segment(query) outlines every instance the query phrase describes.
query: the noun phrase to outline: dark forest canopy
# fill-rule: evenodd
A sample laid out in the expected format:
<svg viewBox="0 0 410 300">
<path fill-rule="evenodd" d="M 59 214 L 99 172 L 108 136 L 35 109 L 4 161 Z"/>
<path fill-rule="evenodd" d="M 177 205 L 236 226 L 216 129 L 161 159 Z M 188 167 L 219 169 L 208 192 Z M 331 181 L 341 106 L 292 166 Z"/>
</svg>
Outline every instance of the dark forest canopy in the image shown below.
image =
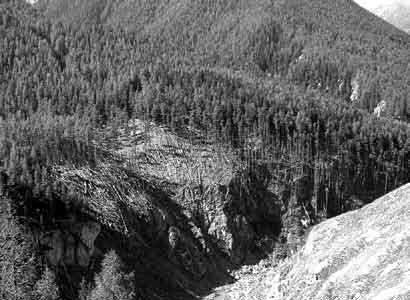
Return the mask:
<svg viewBox="0 0 410 300">
<path fill-rule="evenodd" d="M 388 103 L 388 114 L 405 120 L 409 115 L 409 85 L 410 37 L 396 28 L 365 10 L 350 0 L 337 1 L 325 0 L 308 1 L 304 0 L 278 1 L 263 0 L 251 1 L 149 1 L 145 0 L 133 1 L 84 1 L 76 2 L 60 0 L 49 2 L 45 7 L 45 14 L 53 20 L 75 27 L 92 24 L 103 24 L 118 28 L 123 28 L 137 35 L 139 54 L 143 56 L 143 61 L 151 61 L 160 56 L 165 56 L 169 62 L 207 66 L 220 66 L 254 71 L 255 65 L 259 71 L 277 73 L 295 83 L 320 89 L 325 92 L 342 94 L 346 99 L 350 98 L 352 81 L 356 81 L 360 86 L 357 105 L 372 112 L 382 99 Z"/>
<path fill-rule="evenodd" d="M 182 126 L 191 126 L 201 130 L 208 141 L 224 144 L 237 150 L 244 162 L 250 165 L 265 164 L 272 173 L 288 181 L 303 175 L 308 175 L 316 209 L 321 209 L 326 203 L 332 207 L 332 215 L 348 210 L 347 202 L 355 194 L 371 200 L 409 180 L 410 127 L 407 122 L 409 115 L 410 37 L 365 11 L 350 1 L 317 0 L 313 1 L 231 1 L 227 0 L 211 1 L 56 1 L 44 1 L 33 7 L 22 1 L 2 1 L 0 7 L 0 170 L 3 188 L 21 185 L 30 187 L 33 194 L 50 198 L 52 192 L 66 192 L 54 184 L 51 169 L 55 164 L 94 165 L 102 156 L 98 140 L 99 129 L 108 124 L 124 124 L 131 118 L 139 118 L 164 124 L 176 131 Z M 387 102 L 386 117 L 376 117 L 371 112 L 383 100 Z M 351 101 L 355 84 L 359 86 L 356 99 Z"/>
</svg>

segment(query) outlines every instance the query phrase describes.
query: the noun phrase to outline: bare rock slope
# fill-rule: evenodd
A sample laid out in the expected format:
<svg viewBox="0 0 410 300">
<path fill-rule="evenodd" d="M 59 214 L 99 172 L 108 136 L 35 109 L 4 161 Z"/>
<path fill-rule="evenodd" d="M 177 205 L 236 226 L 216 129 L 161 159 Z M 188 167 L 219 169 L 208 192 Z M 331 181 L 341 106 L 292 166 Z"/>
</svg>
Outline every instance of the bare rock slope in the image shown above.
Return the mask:
<svg viewBox="0 0 410 300">
<path fill-rule="evenodd" d="M 218 289 L 206 299 L 301 299 L 320 300 L 331 299 L 348 300 L 352 299 L 385 300 L 399 300 L 410 299 L 410 184 L 407 184 L 359 210 L 348 213 L 322 223 L 312 229 L 308 237 L 305 245 L 300 252 L 277 268 L 261 270 L 244 276 L 233 285 L 223 287 Z"/>
</svg>

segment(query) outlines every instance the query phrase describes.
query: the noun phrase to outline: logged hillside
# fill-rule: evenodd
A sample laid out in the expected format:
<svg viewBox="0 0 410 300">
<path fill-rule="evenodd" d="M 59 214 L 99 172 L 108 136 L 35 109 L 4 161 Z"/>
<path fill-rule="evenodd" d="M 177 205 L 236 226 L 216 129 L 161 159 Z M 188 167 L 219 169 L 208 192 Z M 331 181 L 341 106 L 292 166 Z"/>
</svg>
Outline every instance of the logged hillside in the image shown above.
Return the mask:
<svg viewBox="0 0 410 300">
<path fill-rule="evenodd" d="M 24 265 L 34 269 L 30 287 L 45 276 L 53 289 L 56 280 L 64 299 L 98 299 L 106 286 L 121 286 L 118 298 L 169 299 L 192 299 L 231 279 L 228 271 L 247 263 L 254 263 L 273 252 L 278 259 L 291 254 L 299 247 L 307 227 L 322 220 L 358 208 L 410 180 L 410 127 L 406 121 L 408 112 L 409 48 L 408 36 L 348 1 L 168 1 L 41 1 L 34 6 L 18 0 L 0 2 L 0 195 L 8 207 L 2 217 L 13 229 L 15 239 L 27 232 L 34 238 L 32 249 L 37 258 Z M 23 289 L 19 299 L 27 299 L 29 291 Z M 2 259 L 12 256 L 6 246 Z M 118 276 L 105 276 L 109 270 L 115 270 Z M 57 276 L 52 278 L 46 266 L 50 267 Z"/>
<path fill-rule="evenodd" d="M 132 119 L 127 125 L 113 132 L 113 128 L 105 128 L 100 141 L 106 155 L 96 158 L 93 164 L 57 164 L 47 169 L 48 179 L 41 177 L 44 181 L 52 181 L 53 187 L 44 192 L 41 187 L 6 182 L 0 203 L 6 207 L 1 212 L 2 234 L 9 235 L 10 242 L 0 246 L 0 263 L 10 265 L 16 254 L 9 244 L 16 243 L 22 234 L 33 244 L 24 244 L 22 251 L 31 251 L 31 257 L 18 264 L 14 270 L 1 270 L 0 277 L 4 280 L 6 275 L 16 280 L 17 299 L 24 300 L 37 295 L 25 287 L 26 281 L 33 285 L 46 265 L 55 272 L 63 299 L 76 299 L 84 292 L 82 282 L 86 283 L 85 294 L 94 299 L 92 295 L 98 291 L 98 277 L 93 278 L 100 270 L 99 264 L 112 256 L 110 250 L 114 250 L 125 264 L 121 271 L 133 275 L 131 291 L 135 289 L 135 298 L 118 298 L 123 299 L 193 299 L 206 294 L 215 286 L 233 281 L 229 271 L 244 263 L 253 263 L 264 257 L 278 246 L 286 253 L 286 246 L 278 241 L 280 234 L 288 228 L 281 225 L 281 212 L 283 203 L 299 197 L 290 190 L 281 197 L 274 195 L 262 166 L 260 170 L 247 168 L 231 150 L 214 145 L 204 145 L 177 136 L 168 129 Z M 0 295 L 6 299 L 14 291 L 6 285 L 0 287 Z M 27 269 L 32 269 L 32 282 L 20 273 Z M 118 272 L 110 269 L 108 275 L 115 279 Z M 111 288 L 114 283 L 105 283 Z"/>
</svg>

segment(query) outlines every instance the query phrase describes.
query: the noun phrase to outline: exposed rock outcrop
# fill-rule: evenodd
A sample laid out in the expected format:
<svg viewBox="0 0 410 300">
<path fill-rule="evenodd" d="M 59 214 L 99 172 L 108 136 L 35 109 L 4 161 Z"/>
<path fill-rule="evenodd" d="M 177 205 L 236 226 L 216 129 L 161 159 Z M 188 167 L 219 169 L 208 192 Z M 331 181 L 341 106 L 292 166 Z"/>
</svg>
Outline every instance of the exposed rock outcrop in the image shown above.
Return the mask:
<svg viewBox="0 0 410 300">
<path fill-rule="evenodd" d="M 282 275 L 282 288 L 280 288 L 283 299 L 310 299 L 314 300 L 334 298 L 343 299 L 382 299 L 389 300 L 410 298 L 410 184 L 407 184 L 359 210 L 347 213 L 322 223 L 312 230 L 302 251 L 299 256 L 295 257 L 294 262 L 287 273 Z"/>
<path fill-rule="evenodd" d="M 94 243 L 102 227 L 97 222 L 81 222 L 75 224 L 69 223 L 62 226 L 58 229 L 40 233 L 39 243 L 41 248 L 45 249 L 45 256 L 50 264 L 56 267 L 60 265 L 86 267 L 89 265 L 91 256 L 93 255 L 95 250 Z"/>
<path fill-rule="evenodd" d="M 240 263 L 250 258 L 255 255 L 256 241 L 268 235 L 280 232 L 280 207 L 276 195 L 270 192 L 267 186 L 268 179 L 266 177 L 268 173 L 260 170 L 258 175 L 257 169 L 252 172 L 245 170 L 236 174 L 227 185 L 218 188 L 209 199 L 213 201 L 213 205 L 208 205 L 205 199 L 205 209 L 203 214 L 208 221 L 205 225 L 207 232 L 222 251 L 228 255 L 234 263 Z"/>
<path fill-rule="evenodd" d="M 350 98 L 351 102 L 354 102 L 358 100 L 360 95 L 360 85 L 359 81 L 360 77 L 359 76 L 359 72 L 351 82 L 352 90 L 352 92 Z"/>
<path fill-rule="evenodd" d="M 179 137 L 165 128 L 133 119 L 127 128 L 120 128 L 112 138 L 105 132 L 104 149 L 108 154 L 98 162 L 98 166 L 56 166 L 51 172 L 57 183 L 66 186 L 70 193 L 70 205 L 54 194 L 57 207 L 52 208 L 38 199 L 42 211 L 32 217 L 40 216 L 38 220 L 33 220 L 36 228 L 38 245 L 49 264 L 56 268 L 67 286 L 63 287 L 63 293 L 73 295 L 78 288 L 83 276 L 95 272 L 104 253 L 114 250 L 135 270 L 145 275 L 136 278 L 136 283 L 145 299 L 156 299 L 151 292 L 167 294 L 167 299 L 191 299 L 194 293 L 204 293 L 214 286 L 233 279 L 228 271 L 244 263 L 256 263 L 274 248 L 281 229 L 281 202 L 271 190 L 269 173 L 263 166 L 246 168 L 234 152 L 204 143 L 194 144 L 195 135 L 190 133 L 190 139 Z M 49 210 L 58 210 L 58 216 L 48 214 Z"/>
<path fill-rule="evenodd" d="M 375 107 L 373 114 L 378 117 L 385 116 L 387 108 L 387 104 L 386 101 L 383 100 L 378 103 L 377 107 Z"/>
<path fill-rule="evenodd" d="M 293 258 L 285 260 L 279 267 L 261 269 L 244 275 L 234 284 L 216 289 L 214 293 L 205 299 L 213 300 L 232 299 L 238 300 L 253 299 L 263 300 L 268 299 L 282 300 L 301 299 L 317 300 L 334 299 L 349 300 L 353 299 L 376 300 L 401 300 L 410 299 L 410 183 L 369 204 L 361 209 L 344 214 L 324 222 L 313 228 L 308 237 L 305 246 Z"/>
<path fill-rule="evenodd" d="M 261 253 L 256 245 L 258 240 L 264 238 L 266 234 L 279 233 L 281 220 L 280 204 L 277 198 L 268 188 L 269 179 L 269 172 L 261 166 L 251 170 L 244 168 L 236 155 L 226 149 L 220 149 L 204 145 L 193 145 L 191 141 L 178 137 L 165 128 L 159 127 L 153 124 L 145 124 L 139 120 L 131 120 L 127 129 L 120 130 L 121 135 L 117 138 L 118 144 L 117 152 L 128 160 L 132 160 L 138 167 L 140 173 L 152 182 L 160 180 L 160 185 L 168 190 L 173 202 L 181 207 L 189 229 L 189 234 L 196 243 L 201 257 L 212 250 L 226 254 L 230 262 L 237 264 L 249 259 L 253 259 Z M 166 207 L 159 208 L 154 204 L 154 211 L 159 210 L 156 217 L 158 226 L 149 226 L 157 231 L 166 230 L 171 226 L 179 230 L 180 234 L 187 230 L 175 223 L 176 216 L 171 216 Z M 168 217 L 161 219 L 160 215 Z"/>
</svg>

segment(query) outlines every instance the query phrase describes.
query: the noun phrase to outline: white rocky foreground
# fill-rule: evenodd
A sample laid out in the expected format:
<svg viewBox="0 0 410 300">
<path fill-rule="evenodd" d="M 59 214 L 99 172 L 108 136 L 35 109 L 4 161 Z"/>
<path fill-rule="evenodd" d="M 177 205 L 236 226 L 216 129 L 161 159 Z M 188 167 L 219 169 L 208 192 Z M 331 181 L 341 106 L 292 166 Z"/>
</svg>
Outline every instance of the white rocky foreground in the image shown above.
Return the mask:
<svg viewBox="0 0 410 300">
<path fill-rule="evenodd" d="M 212 300 L 266 299 L 285 300 L 298 299 L 313 300 L 410 300 L 410 184 L 407 184 L 359 210 L 348 213 L 324 222 L 313 228 L 307 239 L 305 246 L 297 255 L 276 268 L 259 270 L 241 277 L 235 284 L 219 288 L 211 295 L 205 299 Z"/>
</svg>

